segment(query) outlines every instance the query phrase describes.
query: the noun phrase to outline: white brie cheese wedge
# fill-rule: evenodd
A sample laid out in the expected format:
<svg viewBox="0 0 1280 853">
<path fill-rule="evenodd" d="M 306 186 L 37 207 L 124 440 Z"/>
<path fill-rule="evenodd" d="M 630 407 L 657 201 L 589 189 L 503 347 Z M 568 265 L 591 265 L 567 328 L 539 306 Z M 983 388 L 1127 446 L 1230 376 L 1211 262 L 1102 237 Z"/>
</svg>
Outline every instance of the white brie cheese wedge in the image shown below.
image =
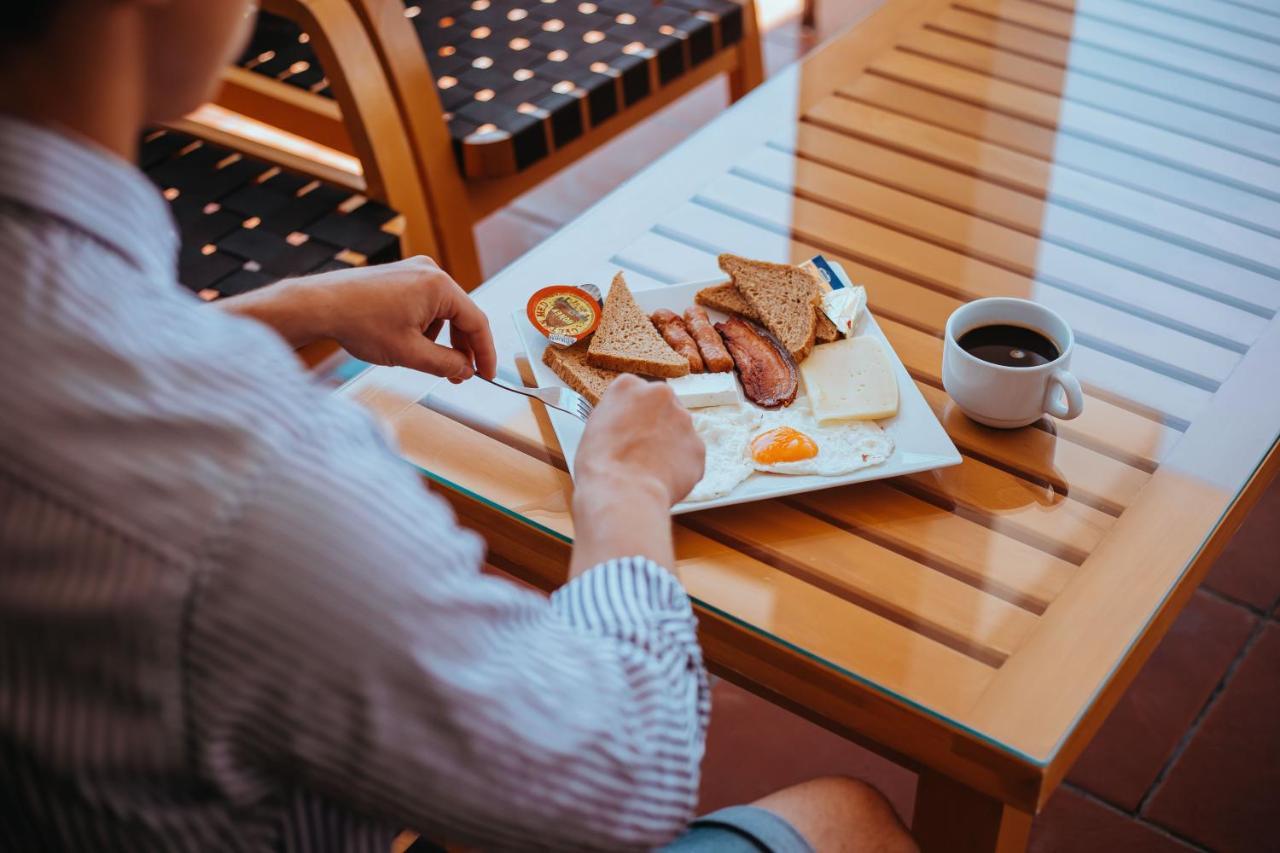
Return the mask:
<svg viewBox="0 0 1280 853">
<path fill-rule="evenodd" d="M 842 336 L 852 336 L 861 313 L 865 310 L 867 300 L 865 288 L 861 286 L 853 286 L 831 291 L 823 296 L 821 306 L 824 313 L 838 329 Z"/>
</svg>

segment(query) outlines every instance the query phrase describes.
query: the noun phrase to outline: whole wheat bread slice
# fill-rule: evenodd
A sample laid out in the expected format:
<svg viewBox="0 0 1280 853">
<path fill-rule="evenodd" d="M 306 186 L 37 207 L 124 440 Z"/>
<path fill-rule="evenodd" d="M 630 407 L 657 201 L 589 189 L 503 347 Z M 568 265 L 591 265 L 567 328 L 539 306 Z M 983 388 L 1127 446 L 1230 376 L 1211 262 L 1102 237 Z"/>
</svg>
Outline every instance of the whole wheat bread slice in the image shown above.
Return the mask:
<svg viewBox="0 0 1280 853">
<path fill-rule="evenodd" d="M 815 339 L 817 343 L 829 343 L 840 339 L 840 332 L 833 322 L 823 313 L 821 309 L 815 309 L 816 313 L 817 321 L 815 333 Z"/>
<path fill-rule="evenodd" d="M 646 314 L 635 301 L 620 271 L 614 278 L 604 304 L 600 323 L 588 346 L 588 362 L 593 367 L 663 378 L 686 376 L 690 370 L 688 360 L 677 352 L 663 339 Z"/>
<path fill-rule="evenodd" d="M 752 260 L 729 254 L 721 254 L 718 259 L 720 268 L 731 277 L 735 287 L 763 324 L 789 351 L 797 363 L 807 357 L 815 344 L 817 324 L 817 306 L 820 296 L 811 275 L 795 266 Z"/>
<path fill-rule="evenodd" d="M 568 348 L 549 345 L 543 353 L 542 362 L 550 367 L 567 386 L 581 394 L 595 407 L 610 383 L 620 375 L 618 372 L 594 367 L 587 362 L 588 341 L 581 341 Z"/>
<path fill-rule="evenodd" d="M 737 315 L 759 323 L 759 318 L 731 281 L 726 283 L 702 289 L 695 294 L 695 301 L 701 305 L 731 315 Z"/>
<path fill-rule="evenodd" d="M 737 315 L 759 323 L 760 319 L 731 282 L 699 290 L 694 298 L 697 303 L 709 308 L 731 315 Z M 828 343 L 840 339 L 839 329 L 819 308 L 815 308 L 817 322 L 814 339 L 819 343 Z M 820 299 L 826 289 L 815 280 L 814 286 Z"/>
<path fill-rule="evenodd" d="M 817 274 L 805 270 L 806 274 L 810 277 L 817 300 L 815 310 L 817 321 L 815 336 L 817 343 L 829 343 L 840 339 L 841 335 L 838 328 L 822 310 L 821 305 L 822 299 L 830 290 Z"/>
</svg>

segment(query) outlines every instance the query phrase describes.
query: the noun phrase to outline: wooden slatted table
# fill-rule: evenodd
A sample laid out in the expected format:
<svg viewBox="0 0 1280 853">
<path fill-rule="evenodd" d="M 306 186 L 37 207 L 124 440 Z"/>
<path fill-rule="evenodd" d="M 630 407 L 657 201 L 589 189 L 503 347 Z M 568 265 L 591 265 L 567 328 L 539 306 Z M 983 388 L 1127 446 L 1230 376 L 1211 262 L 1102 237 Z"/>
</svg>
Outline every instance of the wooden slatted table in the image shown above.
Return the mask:
<svg viewBox="0 0 1280 853">
<path fill-rule="evenodd" d="M 618 268 L 639 288 L 715 276 L 717 251 L 795 260 L 823 251 L 865 284 L 882 327 L 965 457 L 959 467 L 904 478 L 684 516 L 676 524 L 679 570 L 698 607 L 712 670 L 921 771 L 914 828 L 926 850 L 1019 849 L 1031 821 L 1094 733 L 1277 467 L 1280 391 L 1280 6 L 1272 0 L 1038 0 L 892 0 L 875 14 L 739 104 L 475 293 L 493 321 L 508 378 L 520 376 L 521 351 L 510 316 L 534 289 L 555 282 L 607 282 Z M 404 452 L 489 540 L 493 562 L 547 588 L 563 581 L 572 535 L 569 478 L 545 414 L 518 398 L 476 383 L 453 387 L 408 371 L 379 369 L 362 374 L 345 392 L 377 411 L 397 433 Z M 1074 367 L 1088 394 L 1084 416 L 1006 433 L 978 427 L 956 411 L 940 385 L 941 334 L 948 314 L 967 299 L 996 294 L 1030 297 L 1058 309 L 1078 332 Z"/>
</svg>

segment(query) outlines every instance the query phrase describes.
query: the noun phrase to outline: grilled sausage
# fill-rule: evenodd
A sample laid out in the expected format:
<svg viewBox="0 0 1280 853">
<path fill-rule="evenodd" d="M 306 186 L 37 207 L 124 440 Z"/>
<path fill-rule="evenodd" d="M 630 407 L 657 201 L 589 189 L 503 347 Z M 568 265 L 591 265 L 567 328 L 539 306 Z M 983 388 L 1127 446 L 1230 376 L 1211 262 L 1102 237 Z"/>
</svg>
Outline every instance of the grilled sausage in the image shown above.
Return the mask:
<svg viewBox="0 0 1280 853">
<path fill-rule="evenodd" d="M 688 360 L 691 374 L 704 372 L 704 364 L 697 345 L 678 315 L 668 309 L 660 309 L 652 314 L 650 318 L 661 335 L 673 349 Z"/>
<path fill-rule="evenodd" d="M 685 324 L 696 343 L 709 372 L 727 372 L 733 369 L 734 362 L 725 346 L 720 334 L 712 325 L 705 310 L 698 305 L 686 310 L 684 316 Z"/>
</svg>

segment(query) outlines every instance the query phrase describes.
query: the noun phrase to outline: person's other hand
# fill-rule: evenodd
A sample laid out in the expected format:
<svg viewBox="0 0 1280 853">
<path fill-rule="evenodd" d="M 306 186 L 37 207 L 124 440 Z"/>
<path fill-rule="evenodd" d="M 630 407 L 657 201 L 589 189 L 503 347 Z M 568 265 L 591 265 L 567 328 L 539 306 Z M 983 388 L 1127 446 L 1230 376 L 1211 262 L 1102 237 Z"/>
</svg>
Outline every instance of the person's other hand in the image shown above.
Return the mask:
<svg viewBox="0 0 1280 853">
<path fill-rule="evenodd" d="M 591 501 L 593 491 L 603 489 L 637 495 L 651 489 L 664 501 L 666 509 L 683 499 L 703 475 L 705 448 L 692 426 L 692 419 L 664 382 L 647 382 L 630 375 L 622 375 L 611 384 L 589 419 L 576 456 L 575 469 L 576 492 Z"/>
<path fill-rule="evenodd" d="M 487 379 L 496 376 L 497 358 L 488 319 L 461 287 L 430 258 L 419 256 L 393 263 L 329 273 L 298 281 L 316 302 L 323 336 L 336 339 L 349 354 L 373 364 L 403 366 L 461 382 L 478 372 Z M 447 320 L 449 324 L 449 347 L 435 342 Z"/>
</svg>

